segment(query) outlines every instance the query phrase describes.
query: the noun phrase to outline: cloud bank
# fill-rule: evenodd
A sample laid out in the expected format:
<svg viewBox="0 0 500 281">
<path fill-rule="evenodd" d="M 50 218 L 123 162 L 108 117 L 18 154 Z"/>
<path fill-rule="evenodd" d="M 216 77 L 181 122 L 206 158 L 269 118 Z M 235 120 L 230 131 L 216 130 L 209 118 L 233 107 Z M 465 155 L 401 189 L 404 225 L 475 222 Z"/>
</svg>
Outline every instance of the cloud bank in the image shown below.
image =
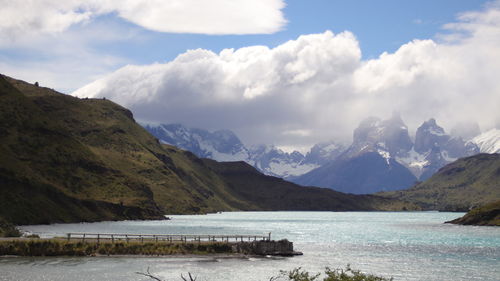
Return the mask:
<svg viewBox="0 0 500 281">
<path fill-rule="evenodd" d="M 61 32 L 68 29 L 73 25 L 85 23 L 99 16 L 114 14 L 128 21 L 148 29 L 161 32 L 183 33 L 218 34 L 269 34 L 281 30 L 286 23 L 282 11 L 285 5 L 283 0 L 213 0 L 209 1 L 203 0 L 93 0 L 47 0 L 25 1 L 0 0 L 0 36 L 14 40 L 29 34 L 43 33 L 48 34 Z"/>
<path fill-rule="evenodd" d="M 371 115 L 386 117 L 398 110 L 413 131 L 424 120 L 434 117 L 449 130 L 455 123 L 476 120 L 483 130 L 500 126 L 500 85 L 498 78 L 500 67 L 500 2 L 495 2 L 479 12 L 463 13 L 456 21 L 445 26 L 446 32 L 435 40 L 415 40 L 403 45 L 395 53 L 384 53 L 377 59 L 362 60 L 359 44 L 355 36 L 349 32 L 334 34 L 330 31 L 319 34 L 304 35 L 271 49 L 264 46 L 254 46 L 238 49 L 226 49 L 217 54 L 204 49 L 190 50 L 167 63 L 140 66 L 128 65 L 76 91 L 74 95 L 82 97 L 106 97 L 131 109 L 139 121 L 164 123 L 179 122 L 189 126 L 211 129 L 227 128 L 236 131 L 246 143 L 271 143 L 284 146 L 304 146 L 328 139 L 349 140 L 353 129 L 361 120 Z"/>
</svg>

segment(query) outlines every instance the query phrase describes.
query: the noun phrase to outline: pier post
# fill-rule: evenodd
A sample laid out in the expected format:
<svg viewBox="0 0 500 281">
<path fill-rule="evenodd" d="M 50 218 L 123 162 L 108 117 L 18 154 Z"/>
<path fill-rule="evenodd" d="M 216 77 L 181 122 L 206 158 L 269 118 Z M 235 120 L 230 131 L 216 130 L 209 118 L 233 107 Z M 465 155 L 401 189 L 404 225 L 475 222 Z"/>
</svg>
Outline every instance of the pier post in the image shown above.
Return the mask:
<svg viewBox="0 0 500 281">
<path fill-rule="evenodd" d="M 69 242 L 71 237 L 71 233 L 67 233 L 67 241 Z"/>
<path fill-rule="evenodd" d="M 97 244 L 99 244 L 100 240 L 100 234 L 97 234 Z"/>
</svg>

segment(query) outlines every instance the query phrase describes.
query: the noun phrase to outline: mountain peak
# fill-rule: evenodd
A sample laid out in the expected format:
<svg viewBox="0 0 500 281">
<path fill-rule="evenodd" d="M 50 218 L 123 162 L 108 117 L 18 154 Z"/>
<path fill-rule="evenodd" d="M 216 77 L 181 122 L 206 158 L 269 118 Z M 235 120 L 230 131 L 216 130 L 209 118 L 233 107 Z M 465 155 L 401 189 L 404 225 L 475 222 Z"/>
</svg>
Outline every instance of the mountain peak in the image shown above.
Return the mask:
<svg viewBox="0 0 500 281">
<path fill-rule="evenodd" d="M 415 144 L 414 148 L 416 152 L 420 153 L 424 153 L 430 151 L 433 147 L 438 146 L 443 146 L 450 138 L 450 136 L 446 134 L 443 128 L 437 125 L 436 119 L 432 118 L 427 121 L 423 122 L 423 124 L 416 130 Z"/>
<path fill-rule="evenodd" d="M 404 123 L 399 113 L 395 112 L 391 118 L 383 121 L 379 118 L 375 117 L 370 117 L 362 121 L 358 127 L 354 130 L 353 144 L 349 150 L 351 155 L 357 154 L 361 152 L 374 151 L 384 151 L 384 155 L 390 154 L 395 155 L 405 152 L 411 149 L 412 143 L 408 133 L 407 127 Z"/>
</svg>

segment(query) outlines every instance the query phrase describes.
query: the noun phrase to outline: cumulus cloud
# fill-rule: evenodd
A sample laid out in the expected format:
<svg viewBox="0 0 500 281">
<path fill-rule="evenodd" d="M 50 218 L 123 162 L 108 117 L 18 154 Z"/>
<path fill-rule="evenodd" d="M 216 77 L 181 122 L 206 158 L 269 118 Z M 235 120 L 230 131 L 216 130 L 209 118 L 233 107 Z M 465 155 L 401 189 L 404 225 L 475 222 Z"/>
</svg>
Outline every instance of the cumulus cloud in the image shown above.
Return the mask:
<svg viewBox="0 0 500 281">
<path fill-rule="evenodd" d="M 363 119 L 371 115 L 387 117 L 394 111 L 399 111 L 413 130 L 424 120 L 434 117 L 447 128 L 465 120 L 475 120 L 485 129 L 500 125 L 498 106 L 500 102 L 500 87 L 497 76 L 500 70 L 500 7 L 497 3 L 480 12 L 462 14 L 456 22 L 445 26 L 447 33 L 436 40 L 415 40 L 403 45 L 395 53 L 385 53 L 376 59 L 362 60 L 358 41 L 351 32 L 335 34 L 329 31 L 319 34 L 304 35 L 271 49 L 264 46 L 255 46 L 238 49 L 226 49 L 217 54 L 208 50 L 189 50 L 168 63 L 139 66 L 128 65 L 78 90 L 73 94 L 82 97 L 106 97 L 132 109 L 137 119 L 148 122 L 179 122 L 187 125 L 212 129 L 225 128 L 235 130 L 246 143 L 272 143 L 283 146 L 302 146 L 329 139 L 349 140 L 354 127 Z"/>
<path fill-rule="evenodd" d="M 86 23 L 96 17 L 108 14 L 115 14 L 128 21 L 148 29 L 161 32 L 182 33 L 218 34 L 250 34 L 273 33 L 279 31 L 286 23 L 282 11 L 285 5 L 283 0 L 213 0 L 209 1 L 201 0 L 176 0 L 172 1 L 154 0 L 53 0 L 22 1 L 0 0 L 0 35 L 6 39 L 15 40 L 29 34 L 46 33 L 50 34 L 61 32 L 76 24 Z"/>
</svg>

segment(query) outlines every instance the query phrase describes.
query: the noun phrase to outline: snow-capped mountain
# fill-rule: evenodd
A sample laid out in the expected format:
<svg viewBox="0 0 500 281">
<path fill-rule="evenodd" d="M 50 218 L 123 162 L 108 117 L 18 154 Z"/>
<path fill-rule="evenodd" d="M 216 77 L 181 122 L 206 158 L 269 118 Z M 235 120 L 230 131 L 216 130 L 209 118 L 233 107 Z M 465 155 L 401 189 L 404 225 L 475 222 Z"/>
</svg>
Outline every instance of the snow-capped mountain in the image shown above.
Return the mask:
<svg viewBox="0 0 500 281">
<path fill-rule="evenodd" d="M 412 148 L 413 144 L 408 134 L 408 130 L 398 113 L 386 121 L 376 117 L 366 118 L 353 132 L 353 142 L 347 150 L 335 159 L 314 170 L 295 179 L 293 181 L 300 184 L 332 188 L 339 191 L 359 194 L 400 189 L 412 185 L 417 179 L 408 169 L 396 160 L 396 156 L 403 155 Z"/>
<path fill-rule="evenodd" d="M 482 153 L 500 153 L 500 130 L 495 128 L 481 134 L 475 137 L 471 140 L 471 142 L 477 145 Z"/>
<path fill-rule="evenodd" d="M 186 150 L 190 151 L 199 157 L 206 158 L 210 158 L 219 161 L 246 161 L 251 158 L 247 149 L 233 132 L 228 130 L 222 130 L 211 132 L 205 130 L 193 128 L 188 128 L 179 124 L 164 124 L 158 125 L 142 124 L 142 126 L 163 143 L 170 144 Z"/>
<path fill-rule="evenodd" d="M 413 144 L 409 136 L 407 127 L 402 120 L 399 114 L 394 114 L 389 120 L 382 120 L 376 117 L 370 117 L 361 122 L 359 126 L 354 131 L 352 144 L 347 151 L 347 156 L 351 157 L 358 154 L 370 151 L 371 152 L 376 152 L 386 159 L 400 155 L 411 149 Z"/>
<path fill-rule="evenodd" d="M 315 164 L 320 166 L 335 159 L 342 153 L 347 149 L 344 145 L 331 141 L 319 143 L 313 146 L 307 154 L 306 154 L 304 162 L 306 163 Z"/>
<path fill-rule="evenodd" d="M 418 180 L 423 180 L 435 173 L 438 169 L 460 157 L 469 156 L 479 153 L 479 149 L 474 143 L 464 141 L 459 137 L 451 137 L 432 119 L 425 122 L 417 129 L 414 144 L 409 135 L 408 129 L 399 114 L 395 113 L 390 119 L 385 120 L 375 117 L 366 118 L 354 131 L 352 145 L 342 154 L 333 161 L 327 163 L 316 169 L 293 180 L 297 183 L 305 185 L 312 185 L 332 188 L 343 192 L 360 193 L 368 193 L 386 190 L 391 190 L 408 188 Z"/>
<path fill-rule="evenodd" d="M 232 131 L 226 130 L 222 130 L 211 132 L 202 129 L 188 128 L 179 124 L 164 124 L 158 125 L 142 124 L 145 129 L 164 143 L 173 145 L 192 152 L 200 157 L 213 159 L 219 161 L 244 161 L 252 165 L 265 174 L 285 178 L 299 176 L 312 170 L 318 167 L 322 164 L 333 159 L 343 151 L 343 146 L 331 142 L 319 144 L 313 147 L 311 151 L 305 156 L 301 153 L 297 151 L 289 153 L 282 150 L 272 145 L 259 145 L 246 147 Z"/>
<path fill-rule="evenodd" d="M 431 118 L 423 123 L 416 131 L 414 147 L 405 153 L 398 155 L 397 160 L 408 168 L 421 180 L 425 180 L 434 174 L 437 170 L 445 165 L 454 161 L 462 157 L 471 156 L 480 152 L 478 146 L 471 142 L 465 141 L 460 137 L 453 137 L 447 134 L 444 129 L 437 124 L 435 119 Z"/>
<path fill-rule="evenodd" d="M 327 142 L 314 145 L 306 155 L 296 151 L 290 153 L 272 145 L 245 146 L 233 132 L 226 130 L 211 132 L 201 129 L 188 128 L 180 124 L 158 125 L 142 125 L 161 141 L 190 151 L 200 157 L 210 158 L 219 161 L 245 161 L 265 174 L 284 178 L 303 185 L 311 185 L 332 188 L 341 191 L 355 193 L 370 193 L 385 190 L 403 189 L 412 186 L 415 181 L 427 179 L 443 166 L 459 158 L 473 155 L 482 152 L 491 153 L 500 151 L 500 130 L 494 129 L 477 136 L 470 141 L 464 141 L 461 137 L 449 135 L 433 118 L 424 122 L 416 131 L 414 140 L 409 136 L 408 128 L 398 113 L 386 120 L 375 117 L 366 118 L 354 131 L 352 144 L 347 148 L 334 142 Z"/>
<path fill-rule="evenodd" d="M 307 163 L 303 154 L 297 151 L 290 153 L 285 152 L 277 147 L 270 145 L 257 145 L 249 148 L 250 154 L 251 155 L 249 163 L 267 175 L 271 175 L 279 177 L 286 178 L 293 176 L 299 176 L 320 166 L 313 163 Z"/>
</svg>

